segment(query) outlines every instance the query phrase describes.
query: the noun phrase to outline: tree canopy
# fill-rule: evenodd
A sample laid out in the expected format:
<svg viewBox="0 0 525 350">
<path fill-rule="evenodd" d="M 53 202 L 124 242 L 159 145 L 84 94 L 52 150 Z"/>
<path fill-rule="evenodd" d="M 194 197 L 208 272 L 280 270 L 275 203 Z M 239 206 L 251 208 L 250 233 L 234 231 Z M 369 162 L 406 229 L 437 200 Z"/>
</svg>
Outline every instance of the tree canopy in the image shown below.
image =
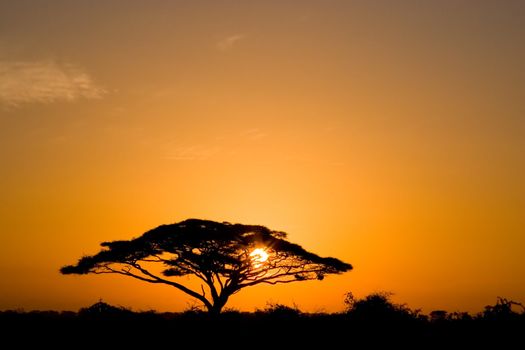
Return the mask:
<svg viewBox="0 0 525 350">
<path fill-rule="evenodd" d="M 352 269 L 351 265 L 331 257 L 321 257 L 304 249 L 299 245 L 286 241 L 287 233 L 271 230 L 263 226 L 223 223 L 206 220 L 189 219 L 178 223 L 162 225 L 147 232 L 138 238 L 101 243 L 103 249 L 95 255 L 82 257 L 76 264 L 63 267 L 60 271 L 64 274 L 101 274 L 110 273 L 123 275 L 135 278 L 145 282 L 166 284 L 174 287 L 199 300 L 210 313 L 219 313 L 231 295 L 244 288 L 263 283 L 270 284 L 286 283 L 309 280 L 322 280 L 326 275 L 343 273 Z M 176 281 L 179 276 L 194 275 L 202 281 L 201 290 L 194 290 Z"/>
</svg>

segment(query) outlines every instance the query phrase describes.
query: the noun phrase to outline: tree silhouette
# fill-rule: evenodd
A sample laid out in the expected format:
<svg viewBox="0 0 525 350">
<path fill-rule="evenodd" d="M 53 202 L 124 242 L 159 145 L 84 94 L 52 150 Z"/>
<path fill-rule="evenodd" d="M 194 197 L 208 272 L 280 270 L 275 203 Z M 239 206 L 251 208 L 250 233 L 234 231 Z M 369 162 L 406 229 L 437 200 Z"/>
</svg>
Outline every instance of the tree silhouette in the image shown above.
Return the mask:
<svg viewBox="0 0 525 350">
<path fill-rule="evenodd" d="M 60 271 L 64 274 L 100 274 L 113 273 L 131 277 L 150 283 L 170 285 L 199 300 L 210 313 L 218 314 L 227 302 L 229 297 L 241 289 L 263 283 L 270 284 L 286 283 L 316 279 L 321 280 L 328 274 L 337 274 L 352 270 L 351 265 L 330 257 L 324 258 L 307 251 L 300 246 L 286 241 L 286 233 L 269 229 L 263 226 L 222 223 L 207 220 L 189 219 L 178 223 L 160 226 L 145 233 L 140 237 L 126 241 L 103 242 L 101 251 L 95 255 L 82 257 L 77 264 L 63 267 Z M 194 290 L 174 280 L 178 277 L 193 275 L 202 281 L 200 291 Z"/>
</svg>

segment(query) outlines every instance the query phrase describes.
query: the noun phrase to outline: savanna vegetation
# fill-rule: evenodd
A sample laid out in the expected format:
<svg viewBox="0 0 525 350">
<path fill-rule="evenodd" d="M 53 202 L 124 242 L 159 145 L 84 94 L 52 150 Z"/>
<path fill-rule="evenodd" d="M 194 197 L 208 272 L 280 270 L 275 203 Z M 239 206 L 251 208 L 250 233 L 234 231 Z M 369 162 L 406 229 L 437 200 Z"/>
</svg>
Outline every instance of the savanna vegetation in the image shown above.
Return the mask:
<svg viewBox="0 0 525 350">
<path fill-rule="evenodd" d="M 159 226 L 134 239 L 101 243 L 103 249 L 97 254 L 80 258 L 76 264 L 65 266 L 60 270 L 64 274 L 112 274 L 134 278 L 144 282 L 166 284 L 194 299 L 197 303 L 183 312 L 134 311 L 128 308 L 110 305 L 102 301 L 74 312 L 12 310 L 0 312 L 0 329 L 4 334 L 4 341 L 14 340 L 17 348 L 46 344 L 61 345 L 71 348 L 90 346 L 97 347 L 135 348 L 142 344 L 174 348 L 275 348 L 292 347 L 350 348 L 358 344 L 422 348 L 485 345 L 492 343 L 501 348 L 503 344 L 520 344 L 525 330 L 525 308 L 522 303 L 499 297 L 494 304 L 475 314 L 437 310 L 426 314 L 407 305 L 393 302 L 389 293 L 381 292 L 358 298 L 348 291 L 341 300 L 345 307 L 337 313 L 309 313 L 301 311 L 299 307 L 273 303 L 251 313 L 230 309 L 226 305 L 231 296 L 245 288 L 265 284 L 290 283 L 311 280 L 322 280 L 328 275 L 336 275 L 352 270 L 352 265 L 332 257 L 321 257 L 287 240 L 286 233 L 269 229 L 263 226 L 222 223 L 204 220 L 190 219 L 175 224 Z M 183 276 L 191 276 L 201 281 L 200 290 L 185 286 Z"/>
<path fill-rule="evenodd" d="M 478 313 L 435 311 L 425 314 L 404 304 L 396 304 L 391 299 L 391 293 L 372 293 L 364 298 L 357 298 L 350 292 L 344 298 L 344 309 L 336 313 L 304 313 L 296 305 L 290 306 L 271 302 L 264 308 L 249 313 L 226 308 L 221 314 L 211 314 L 201 307 L 191 307 L 182 312 L 134 311 L 128 308 L 110 305 L 102 301 L 74 312 L 12 310 L 0 312 L 0 320 L 6 335 L 15 337 L 20 344 L 39 342 L 65 343 L 81 341 L 85 344 L 97 345 L 101 342 L 115 346 L 134 346 L 144 342 L 159 345 L 184 345 L 207 346 L 214 345 L 228 348 L 300 346 L 339 346 L 352 348 L 352 344 L 391 345 L 418 348 L 469 346 L 480 346 L 488 344 L 507 346 L 521 343 L 525 328 L 525 308 L 521 303 L 503 298 L 497 298 L 496 302 Z"/>
</svg>

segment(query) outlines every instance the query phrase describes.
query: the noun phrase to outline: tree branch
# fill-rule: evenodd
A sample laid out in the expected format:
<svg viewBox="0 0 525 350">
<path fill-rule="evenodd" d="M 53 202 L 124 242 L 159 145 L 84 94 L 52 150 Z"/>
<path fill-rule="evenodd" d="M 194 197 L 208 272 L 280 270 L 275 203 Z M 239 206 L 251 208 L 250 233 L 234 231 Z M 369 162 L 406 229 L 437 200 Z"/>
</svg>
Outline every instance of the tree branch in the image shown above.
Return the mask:
<svg viewBox="0 0 525 350">
<path fill-rule="evenodd" d="M 322 269 L 316 269 L 318 270 L 299 271 L 295 271 L 287 272 L 268 277 L 267 278 L 257 279 L 251 282 L 246 283 L 238 285 L 237 289 L 239 289 L 250 286 L 256 285 L 262 283 L 272 284 L 283 283 L 287 283 L 297 281 L 297 279 L 283 280 L 272 281 L 276 279 L 280 278 L 292 276 L 303 273 L 313 273 L 322 272 Z M 304 280 L 313 280 L 313 277 L 305 277 Z"/>
<path fill-rule="evenodd" d="M 221 290 L 220 288 L 221 293 L 224 289 L 224 285 L 222 281 L 219 273 L 215 273 L 216 279 L 218 280 Z"/>
<path fill-rule="evenodd" d="M 144 281 L 151 283 L 161 283 L 166 284 L 172 286 L 193 297 L 201 301 L 208 309 L 213 307 L 212 303 L 204 297 L 198 293 L 176 282 L 167 280 L 153 274 L 143 268 L 137 263 L 125 263 L 128 265 L 138 270 L 145 275 L 151 277 L 151 279 L 140 276 L 132 273 L 128 271 L 119 271 L 109 267 L 108 265 L 103 267 L 114 273 L 120 274 L 128 276 Z"/>
</svg>

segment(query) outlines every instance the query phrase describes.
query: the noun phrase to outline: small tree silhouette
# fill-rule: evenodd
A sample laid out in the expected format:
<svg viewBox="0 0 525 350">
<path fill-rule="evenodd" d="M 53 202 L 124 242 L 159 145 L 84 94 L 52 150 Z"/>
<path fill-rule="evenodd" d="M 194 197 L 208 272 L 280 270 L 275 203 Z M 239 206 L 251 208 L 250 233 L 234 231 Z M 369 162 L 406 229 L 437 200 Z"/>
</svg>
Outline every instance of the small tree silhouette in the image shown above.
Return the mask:
<svg viewBox="0 0 525 350">
<path fill-rule="evenodd" d="M 419 314 L 420 310 L 412 310 L 403 304 L 395 304 L 390 299 L 393 293 L 385 292 L 375 292 L 361 299 L 356 299 L 352 293 L 348 292 L 345 296 L 344 302 L 346 306 L 347 315 L 356 320 L 370 322 L 394 322 L 412 320 L 419 318 Z"/>
<path fill-rule="evenodd" d="M 284 232 L 273 231 L 263 226 L 222 223 L 204 220 L 190 219 L 178 223 L 160 226 L 145 233 L 140 237 L 127 241 L 101 242 L 102 249 L 98 254 L 81 258 L 76 265 L 65 266 L 60 271 L 64 274 L 98 274 L 113 273 L 135 278 L 145 282 L 170 285 L 199 300 L 210 313 L 218 314 L 227 302 L 230 296 L 244 288 L 263 283 L 272 284 L 318 279 L 322 280 L 326 274 L 337 274 L 351 270 L 353 266 L 334 258 L 324 258 L 305 250 L 301 246 L 288 242 Z M 194 275 L 202 281 L 201 291 L 193 290 L 172 279 L 188 275 Z"/>
<path fill-rule="evenodd" d="M 485 306 L 485 309 L 482 315 L 483 319 L 490 320 L 497 320 L 501 321 L 505 320 L 516 319 L 520 317 L 520 313 L 513 310 L 513 306 L 518 308 L 522 311 L 521 315 L 525 314 L 525 306 L 521 303 L 501 297 L 497 297 L 497 303 L 491 307 L 491 305 Z"/>
</svg>

